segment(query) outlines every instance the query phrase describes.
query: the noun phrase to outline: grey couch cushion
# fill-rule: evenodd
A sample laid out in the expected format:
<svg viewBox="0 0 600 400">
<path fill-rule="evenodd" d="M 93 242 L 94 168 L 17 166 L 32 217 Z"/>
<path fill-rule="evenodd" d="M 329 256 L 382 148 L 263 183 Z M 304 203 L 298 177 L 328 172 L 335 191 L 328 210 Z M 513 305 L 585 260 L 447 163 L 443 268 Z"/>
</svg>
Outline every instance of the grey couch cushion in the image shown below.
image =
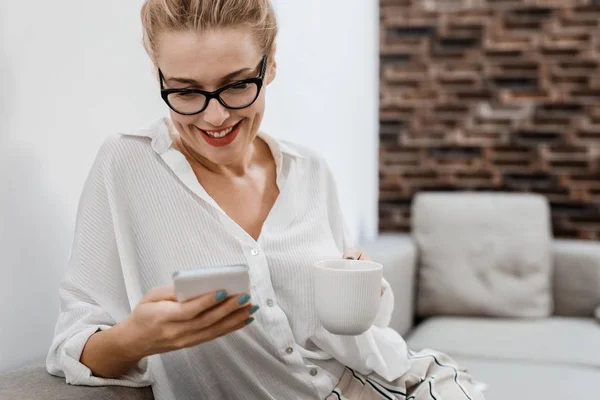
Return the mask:
<svg viewBox="0 0 600 400">
<path fill-rule="evenodd" d="M 65 379 L 52 376 L 46 370 L 44 363 L 40 363 L 6 374 L 0 375 L 0 400 L 27 400 L 31 399 L 58 400 L 153 400 L 152 388 L 129 388 L 112 386 L 106 387 L 73 386 L 65 383 Z"/>
<path fill-rule="evenodd" d="M 555 313 L 559 315 L 589 317 L 593 315 L 595 308 L 600 302 L 600 243 L 591 241 L 573 240 L 556 240 L 553 245 L 554 261 L 554 285 Z"/>
<path fill-rule="evenodd" d="M 600 325 L 593 319 L 558 317 L 531 320 L 446 317 L 439 317 L 427 320 L 415 329 L 407 341 L 410 348 L 417 350 L 424 348 L 430 348 L 445 352 L 454 357 L 477 357 L 493 360 L 507 360 L 515 362 L 530 362 L 553 363 L 568 366 L 580 366 L 600 369 Z"/>
<path fill-rule="evenodd" d="M 484 382 L 489 386 L 484 393 L 486 400 L 536 400 L 593 399 L 597 398 L 597 391 L 593 382 L 600 382 L 600 369 L 524 362 L 514 362 L 499 360 L 491 360 L 467 357 L 456 357 L 455 359 L 461 367 L 465 367 L 472 375 L 475 380 Z"/>
<path fill-rule="evenodd" d="M 420 256 L 419 281 L 417 309 L 420 316 L 447 315 L 497 316 L 512 317 L 539 317 L 548 316 L 552 313 L 551 234 L 549 207 L 545 198 L 537 195 L 498 193 L 424 193 L 417 195 L 413 203 L 413 229 Z"/>
</svg>

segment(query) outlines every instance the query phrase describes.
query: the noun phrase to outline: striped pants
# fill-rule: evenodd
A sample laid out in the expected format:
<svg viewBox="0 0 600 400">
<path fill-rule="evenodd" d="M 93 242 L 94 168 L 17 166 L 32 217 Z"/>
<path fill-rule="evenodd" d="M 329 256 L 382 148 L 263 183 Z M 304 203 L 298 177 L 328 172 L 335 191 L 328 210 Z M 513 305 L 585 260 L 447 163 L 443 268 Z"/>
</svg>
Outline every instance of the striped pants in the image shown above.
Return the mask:
<svg viewBox="0 0 600 400">
<path fill-rule="evenodd" d="M 476 387 L 467 371 L 459 368 L 450 357 L 442 353 L 428 349 L 417 352 L 408 351 L 412 366 L 406 374 L 394 381 L 388 383 L 376 374 L 372 374 L 368 376 L 363 376 L 349 368 L 346 369 L 337 386 L 325 400 L 463 400 L 485 400 L 480 390 Z"/>
</svg>

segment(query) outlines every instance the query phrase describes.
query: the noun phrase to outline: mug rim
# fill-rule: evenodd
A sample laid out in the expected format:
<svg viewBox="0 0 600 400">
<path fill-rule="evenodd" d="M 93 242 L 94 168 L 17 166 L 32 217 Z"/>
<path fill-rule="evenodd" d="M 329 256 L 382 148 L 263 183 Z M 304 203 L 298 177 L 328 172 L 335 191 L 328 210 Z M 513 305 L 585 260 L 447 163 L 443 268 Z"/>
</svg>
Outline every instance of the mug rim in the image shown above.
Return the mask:
<svg viewBox="0 0 600 400">
<path fill-rule="evenodd" d="M 330 259 L 320 260 L 314 264 L 314 267 L 322 270 L 346 272 L 350 271 L 355 272 L 366 272 L 377 271 L 383 269 L 383 264 L 370 260 L 356 260 L 332 258 Z M 330 268 L 322 266 L 322 264 L 327 263 L 332 261 L 343 262 L 358 263 L 372 265 L 372 268 L 358 269 L 344 269 Z"/>
</svg>

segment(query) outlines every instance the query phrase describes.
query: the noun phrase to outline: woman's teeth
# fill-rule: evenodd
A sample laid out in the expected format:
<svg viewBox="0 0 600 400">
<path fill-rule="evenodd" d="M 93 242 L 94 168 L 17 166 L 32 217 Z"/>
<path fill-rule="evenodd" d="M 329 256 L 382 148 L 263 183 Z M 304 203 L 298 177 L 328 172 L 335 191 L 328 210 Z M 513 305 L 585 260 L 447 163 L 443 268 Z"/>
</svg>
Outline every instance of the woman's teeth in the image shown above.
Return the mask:
<svg viewBox="0 0 600 400">
<path fill-rule="evenodd" d="M 219 138 L 221 138 L 232 132 L 234 130 L 235 126 L 233 126 L 229 128 L 221 131 L 214 131 L 212 132 L 204 131 L 206 134 L 212 137 Z"/>
</svg>

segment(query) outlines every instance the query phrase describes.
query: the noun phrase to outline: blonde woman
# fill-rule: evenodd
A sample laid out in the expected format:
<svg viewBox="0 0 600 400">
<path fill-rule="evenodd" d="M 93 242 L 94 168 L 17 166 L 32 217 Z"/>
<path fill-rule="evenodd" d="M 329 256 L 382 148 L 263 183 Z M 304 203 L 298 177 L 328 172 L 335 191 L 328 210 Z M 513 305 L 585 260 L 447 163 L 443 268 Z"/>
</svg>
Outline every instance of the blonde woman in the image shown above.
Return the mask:
<svg viewBox="0 0 600 400">
<path fill-rule="evenodd" d="M 152 386 L 155 399 L 435 399 L 482 399 L 465 372 L 458 369 L 448 357 L 435 351 L 411 353 L 402 338 L 388 326 L 393 305 L 393 293 L 383 281 L 382 305 L 374 325 L 364 334 L 352 337 L 332 335 L 319 324 L 312 301 L 310 268 L 316 261 L 332 257 L 362 257 L 345 232 L 332 177 L 324 161 L 308 149 L 275 139 L 259 130 L 265 107 L 265 93 L 276 74 L 275 38 L 277 31 L 275 16 L 269 0 L 147 0 L 142 9 L 145 47 L 156 67 L 162 97 L 170 109 L 170 119 L 160 119 L 149 128 L 109 138 L 100 149 L 82 194 L 68 273 L 60 287 L 61 311 L 47 362 L 48 371 L 75 385 Z M 177 302 L 170 282 L 173 271 L 189 268 L 233 264 L 248 264 L 252 282 L 252 293 L 235 296 L 219 291 L 182 303 Z"/>
</svg>

